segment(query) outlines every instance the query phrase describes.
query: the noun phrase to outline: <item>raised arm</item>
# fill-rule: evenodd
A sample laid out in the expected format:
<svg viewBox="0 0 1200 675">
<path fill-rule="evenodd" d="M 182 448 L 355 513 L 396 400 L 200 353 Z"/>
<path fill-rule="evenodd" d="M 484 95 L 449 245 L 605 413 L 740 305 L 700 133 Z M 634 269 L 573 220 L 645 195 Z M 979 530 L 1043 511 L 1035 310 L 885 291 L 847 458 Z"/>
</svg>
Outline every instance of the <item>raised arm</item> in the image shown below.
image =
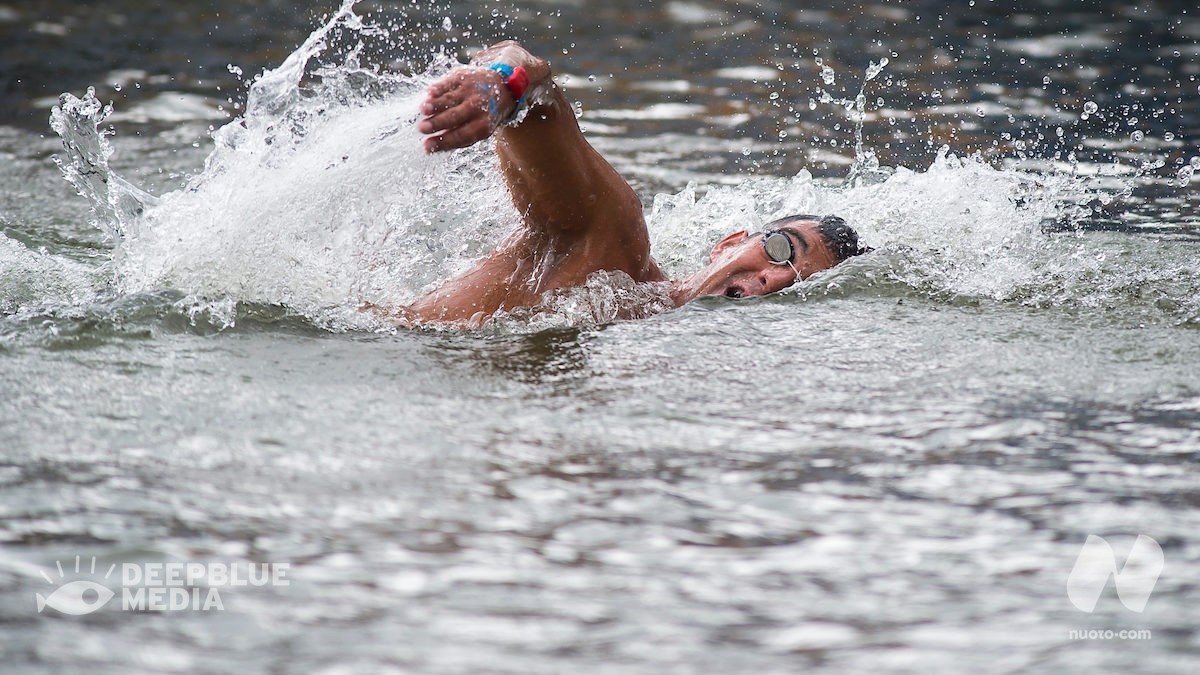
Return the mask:
<svg viewBox="0 0 1200 675">
<path fill-rule="evenodd" d="M 459 67 L 431 87 L 418 130 L 430 135 L 425 141 L 426 152 L 436 152 L 469 146 L 495 133 L 500 164 L 515 205 L 528 227 L 553 235 L 566 236 L 593 234 L 602 227 L 627 245 L 647 247 L 641 204 L 635 193 L 614 169 L 583 137 L 571 106 L 551 78 L 549 62 L 536 57 L 511 40 L 495 45 L 476 54 L 470 66 Z M 502 74 L 487 67 L 498 63 L 524 68 L 531 81 L 526 98 L 530 110 L 519 124 L 503 124 L 517 108 Z"/>
</svg>

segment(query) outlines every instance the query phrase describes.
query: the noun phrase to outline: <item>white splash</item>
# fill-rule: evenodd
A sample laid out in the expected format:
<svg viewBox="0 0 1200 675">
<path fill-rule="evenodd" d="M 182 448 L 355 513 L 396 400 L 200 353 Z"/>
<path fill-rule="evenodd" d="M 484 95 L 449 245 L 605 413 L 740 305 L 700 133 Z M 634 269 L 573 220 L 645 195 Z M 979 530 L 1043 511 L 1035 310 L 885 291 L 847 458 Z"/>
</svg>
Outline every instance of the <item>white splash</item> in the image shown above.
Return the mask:
<svg viewBox="0 0 1200 675">
<path fill-rule="evenodd" d="M 649 216 L 654 252 L 668 274 L 683 274 L 702 264 L 712 243 L 738 228 L 754 232 L 773 219 L 792 214 L 836 214 L 846 219 L 858 232 L 862 242 L 880 251 L 858 263 L 909 288 L 930 295 L 1029 301 L 1031 297 L 1046 298 L 1056 292 L 1063 277 L 1093 276 L 1104 256 L 1088 252 L 1073 235 L 1046 233 L 1046 225 L 1067 221 L 1087 211 L 1079 206 L 1095 196 L 1095 188 L 1085 179 L 1067 174 L 1037 174 L 995 168 L 977 158 L 957 158 L 944 147 L 928 170 L 919 172 L 901 167 L 883 182 L 867 185 L 843 185 L 818 182 L 806 170 L 792 178 L 756 178 L 735 186 L 714 186 L 702 192 L 692 184 L 676 195 L 658 195 Z M 798 289 L 819 288 L 830 275 L 818 275 Z"/>
<path fill-rule="evenodd" d="M 95 289 L 103 284 L 95 268 L 66 258 L 28 248 L 19 242 L 0 233 L 0 313 L 12 313 L 23 307 L 34 307 L 53 305 L 69 305 L 89 301 L 94 295 Z"/>
<path fill-rule="evenodd" d="M 438 56 L 426 72 L 415 76 L 382 73 L 357 63 L 362 38 L 371 32 L 347 3 L 278 68 L 261 74 L 250 87 L 246 115 L 214 133 L 215 147 L 202 172 L 183 189 L 155 199 L 129 186 L 107 168 L 111 149 L 99 129 L 110 111 L 101 108 L 91 91 L 83 100 L 66 95 L 53 120 L 70 154 L 63 172 L 96 207 L 97 223 L 115 238 L 114 264 L 120 292 L 135 293 L 167 287 L 185 292 L 181 307 L 215 312 L 228 322 L 235 302 L 283 305 L 329 327 L 363 326 L 371 320 L 354 309 L 365 300 L 384 305 L 412 301 L 427 285 L 456 272 L 499 240 L 517 221 L 487 146 L 429 158 L 423 153 L 415 126 L 419 105 L 429 84 L 453 62 Z M 359 44 L 336 63 L 319 63 L 333 36 L 358 38 Z"/>
</svg>

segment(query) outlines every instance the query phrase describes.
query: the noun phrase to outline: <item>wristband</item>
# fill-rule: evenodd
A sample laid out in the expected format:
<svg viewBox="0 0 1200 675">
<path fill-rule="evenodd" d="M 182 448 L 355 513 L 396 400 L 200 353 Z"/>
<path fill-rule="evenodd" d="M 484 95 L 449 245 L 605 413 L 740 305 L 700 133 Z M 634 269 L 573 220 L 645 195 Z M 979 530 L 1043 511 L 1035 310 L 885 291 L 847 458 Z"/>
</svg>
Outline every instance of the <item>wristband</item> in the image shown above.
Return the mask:
<svg viewBox="0 0 1200 675">
<path fill-rule="evenodd" d="M 491 64 L 488 68 L 494 70 L 502 75 L 505 83 L 516 105 L 513 112 L 506 121 L 511 121 L 526 104 L 525 95 L 529 87 L 529 76 L 522 66 L 513 67 L 503 63 Z"/>
</svg>

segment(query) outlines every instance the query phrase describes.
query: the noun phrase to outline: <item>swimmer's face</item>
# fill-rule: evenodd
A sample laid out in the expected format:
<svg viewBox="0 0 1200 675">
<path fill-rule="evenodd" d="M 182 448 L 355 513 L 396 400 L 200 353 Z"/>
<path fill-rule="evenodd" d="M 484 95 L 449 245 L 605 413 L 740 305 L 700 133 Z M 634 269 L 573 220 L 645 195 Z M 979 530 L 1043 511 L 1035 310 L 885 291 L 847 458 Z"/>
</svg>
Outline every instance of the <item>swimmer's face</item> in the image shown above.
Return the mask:
<svg viewBox="0 0 1200 675">
<path fill-rule="evenodd" d="M 710 254 L 710 266 L 704 270 L 698 295 L 724 295 L 728 297 L 741 297 L 763 295 L 779 291 L 818 272 L 831 268 L 836 264 L 836 257 L 813 221 L 794 221 L 780 226 L 777 230 L 791 242 L 793 255 L 790 262 L 776 262 L 763 244 L 766 234 L 760 233 L 735 232 L 716 244 Z M 779 250 L 787 251 L 782 241 L 775 241 L 771 247 L 777 260 Z"/>
</svg>

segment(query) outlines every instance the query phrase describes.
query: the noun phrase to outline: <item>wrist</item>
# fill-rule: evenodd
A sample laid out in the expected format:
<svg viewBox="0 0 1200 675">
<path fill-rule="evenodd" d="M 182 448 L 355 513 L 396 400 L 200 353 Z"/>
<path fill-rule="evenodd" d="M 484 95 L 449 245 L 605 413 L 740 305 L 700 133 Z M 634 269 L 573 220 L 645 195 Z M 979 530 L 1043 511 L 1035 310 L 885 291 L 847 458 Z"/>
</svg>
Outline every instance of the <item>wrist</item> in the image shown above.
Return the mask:
<svg viewBox="0 0 1200 675">
<path fill-rule="evenodd" d="M 496 123 L 503 125 L 513 125 L 523 119 L 522 114 L 528 107 L 527 97 L 531 90 L 530 76 L 522 65 L 511 65 L 505 62 L 498 62 L 485 66 L 490 70 L 498 73 L 513 102 L 513 106 L 510 112 L 502 117 L 498 113 L 495 98 L 490 104 Z"/>
<path fill-rule="evenodd" d="M 471 63 L 476 66 L 488 68 L 495 64 L 504 64 L 514 69 L 523 68 L 528 78 L 527 98 L 533 98 L 537 91 L 550 82 L 551 70 L 549 62 L 532 54 L 518 43 L 512 40 L 508 40 L 488 47 L 474 54 L 471 59 Z"/>
<path fill-rule="evenodd" d="M 529 75 L 523 66 L 518 65 L 514 67 L 506 63 L 493 63 L 487 67 L 497 72 L 504 78 L 504 83 L 519 109 L 524 103 L 526 94 L 530 87 Z"/>
</svg>

